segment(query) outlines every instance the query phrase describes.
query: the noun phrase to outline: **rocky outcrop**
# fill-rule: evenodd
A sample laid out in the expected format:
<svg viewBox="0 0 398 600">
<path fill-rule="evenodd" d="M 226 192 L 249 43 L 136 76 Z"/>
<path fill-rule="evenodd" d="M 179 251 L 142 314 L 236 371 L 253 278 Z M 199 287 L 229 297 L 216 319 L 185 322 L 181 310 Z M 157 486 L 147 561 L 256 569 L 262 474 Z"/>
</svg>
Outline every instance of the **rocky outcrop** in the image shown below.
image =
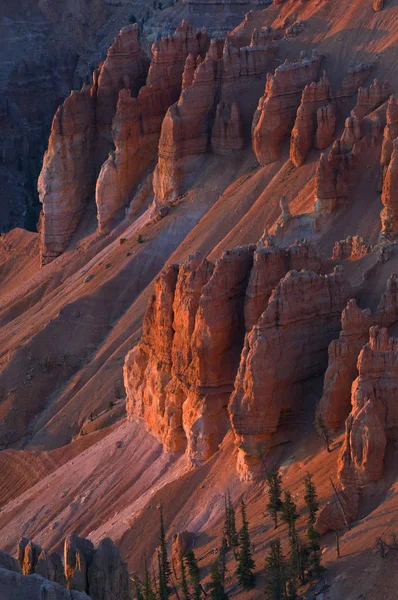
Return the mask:
<svg viewBox="0 0 398 600">
<path fill-rule="evenodd" d="M 357 104 L 350 114 L 358 119 L 361 119 L 378 107 L 381 103 L 387 99 L 391 92 L 389 83 L 386 81 L 381 84 L 376 78 L 369 88 L 361 87 L 358 89 Z"/>
<path fill-rule="evenodd" d="M 243 127 L 238 107 L 235 102 L 232 107 L 228 107 L 218 104 L 211 137 L 211 145 L 213 153 L 223 155 L 227 155 L 235 151 L 242 149 L 244 145 L 243 132 Z"/>
<path fill-rule="evenodd" d="M 356 179 L 357 168 L 360 152 L 360 146 L 358 143 L 354 144 L 352 150 L 348 150 L 342 141 L 336 140 L 328 153 L 322 153 L 318 162 L 315 177 L 315 213 L 314 226 L 317 231 L 321 225 L 322 221 L 325 216 L 327 217 L 339 208 L 347 205 L 351 191 Z"/>
<path fill-rule="evenodd" d="M 272 445 L 282 415 L 299 411 L 302 382 L 323 372 L 327 362 L 327 349 L 332 339 L 338 337 L 340 326 L 340 314 L 350 292 L 341 269 L 336 268 L 334 274 L 327 276 L 318 275 L 310 271 L 290 271 L 278 284 L 271 296 L 268 306 L 252 329 L 246 336 L 234 389 L 229 408 L 236 445 L 238 449 L 238 470 L 243 478 L 256 477 L 261 469 L 262 457 Z"/>
<path fill-rule="evenodd" d="M 369 343 L 364 346 L 358 358 L 358 376 L 353 385 L 351 398 L 352 410 L 346 421 L 345 440 L 339 458 L 338 476 L 344 486 L 353 486 L 357 488 L 364 486 L 370 482 L 379 480 L 383 473 L 384 455 L 388 439 L 397 440 L 398 413 L 396 406 L 396 392 L 398 384 L 398 339 L 388 337 L 387 328 L 371 327 L 370 332 Z"/>
<path fill-rule="evenodd" d="M 0 567 L 0 597 L 4 600 L 94 600 L 84 592 L 72 591 L 68 590 L 54 582 L 51 582 L 36 574 L 26 576 L 20 573 L 5 569 Z"/>
<path fill-rule="evenodd" d="M 383 141 L 381 155 L 381 161 L 380 161 L 383 179 L 386 170 L 390 162 L 393 151 L 393 143 L 396 138 L 398 138 L 398 95 L 391 95 L 388 102 L 386 114 L 386 126 L 384 130 Z"/>
<path fill-rule="evenodd" d="M 95 551 L 93 559 L 88 572 L 88 591 L 93 600 L 131 600 L 130 589 L 130 579 L 126 564 L 122 560 L 119 552 L 117 548 L 110 538 L 105 538 L 99 544 Z"/>
<path fill-rule="evenodd" d="M 398 138 L 396 138 L 393 143 L 393 150 L 389 164 L 385 172 L 381 199 L 384 206 L 381 215 L 382 230 L 386 236 L 394 236 L 398 231 Z"/>
<path fill-rule="evenodd" d="M 21 538 L 18 549 L 18 561 L 21 567 L 22 573 L 25 575 L 27 575 L 35 573 L 36 566 L 42 551 L 40 546 L 31 541 L 26 538 Z"/>
<path fill-rule="evenodd" d="M 94 557 L 94 546 L 90 540 L 77 536 L 74 532 L 66 538 L 64 546 L 64 563 L 66 582 L 67 588 L 79 591 L 86 591 L 88 586 L 88 570 Z"/>
<path fill-rule="evenodd" d="M 347 259 L 357 260 L 361 258 L 370 252 L 371 252 L 372 248 L 366 241 L 364 237 L 360 236 L 349 236 L 344 240 L 336 241 L 333 248 L 332 255 L 332 259 L 340 261 Z"/>
<path fill-rule="evenodd" d="M 178 564 L 183 556 L 192 548 L 195 537 L 194 533 L 187 531 L 182 531 L 184 532 L 179 532 L 173 535 L 172 546 L 172 559 L 174 564 Z"/>
<path fill-rule="evenodd" d="M 382 327 L 389 327 L 398 321 L 398 273 L 392 273 L 387 282 L 386 290 L 381 297 L 377 312 L 377 316 L 378 324 Z"/>
<path fill-rule="evenodd" d="M 325 72 L 323 76 L 317 83 L 313 82 L 305 87 L 302 93 L 300 106 L 297 111 L 296 119 L 294 125 L 291 135 L 290 148 L 290 159 L 297 168 L 304 163 L 309 152 L 314 144 L 314 137 L 317 131 L 317 112 L 321 107 L 325 110 L 331 95 L 331 88 Z M 332 121 L 329 117 L 326 109 L 325 115 L 328 120 L 328 126 L 330 126 Z M 326 137 L 325 127 L 321 126 L 323 129 L 322 137 Z"/>
<path fill-rule="evenodd" d="M 155 161 L 162 121 L 167 110 L 178 98 L 181 90 L 181 80 L 186 60 L 191 68 L 195 69 L 196 59 L 205 53 L 207 46 L 206 32 L 198 32 L 184 20 L 173 35 L 154 43 L 152 47 L 152 59 L 145 86 L 140 89 L 137 97 L 133 97 L 129 89 L 120 90 L 116 114 L 113 123 L 112 132 L 115 149 L 102 166 L 96 185 L 96 197 L 99 232 L 106 232 L 111 228 L 113 220 L 120 210 L 128 204 L 135 189 L 148 168 Z"/>
<path fill-rule="evenodd" d="M 245 329 L 248 333 L 256 323 L 267 306 L 272 293 L 280 281 L 288 271 L 307 269 L 319 273 L 322 265 L 322 261 L 311 244 L 302 244 L 298 243 L 288 248 L 283 248 L 273 245 L 259 246 L 254 254 L 253 266 L 251 270 L 246 292 L 244 310 Z"/>
<path fill-rule="evenodd" d="M 384 6 L 384 0 L 373 0 L 373 2 L 372 7 L 375 12 L 378 12 L 382 10 Z"/>
<path fill-rule="evenodd" d="M 20 565 L 17 559 L 13 557 L 9 554 L 6 552 L 2 550 L 0 550 L 0 569 L 6 569 L 4 570 L 12 571 L 18 573 L 22 573 Z"/>
<path fill-rule="evenodd" d="M 251 121 L 255 107 L 245 91 L 257 82 L 259 76 L 265 74 L 274 62 L 277 46 L 273 40 L 274 33 L 270 29 L 263 33 L 253 33 L 251 43 L 248 47 L 236 48 L 228 41 L 212 40 L 204 61 L 197 61 L 194 73 L 192 57 L 188 57 L 183 75 L 182 91 L 179 100 L 169 108 L 163 121 L 159 143 L 157 164 L 154 175 L 155 208 L 167 204 L 179 197 L 184 191 L 184 182 L 192 169 L 192 158 L 202 155 L 212 148 L 215 152 L 224 153 L 240 149 L 243 143 L 243 139 L 240 122 Z"/>
<path fill-rule="evenodd" d="M 87 200 L 94 191 L 95 179 L 101 164 L 112 146 L 111 129 L 112 120 L 115 113 L 119 90 L 125 87 L 136 93 L 143 82 L 147 68 L 147 60 L 141 54 L 138 41 L 138 26 L 134 25 L 123 28 L 110 47 L 106 59 L 94 73 L 92 86 L 84 86 L 80 92 L 73 92 L 58 109 L 53 121 L 47 152 L 44 157 L 43 164 L 38 183 L 39 198 L 43 206 L 40 222 L 41 254 L 41 261 L 43 265 L 53 260 L 66 249 L 84 211 Z"/>
<path fill-rule="evenodd" d="M 140 344 L 127 355 L 124 370 L 125 385 L 127 393 L 127 410 L 130 418 L 143 417 L 147 426 L 170 451 L 187 450 L 188 456 L 195 462 L 208 458 L 217 448 L 229 426 L 227 407 L 236 371 L 243 334 L 243 305 L 245 291 L 252 261 L 253 248 L 243 247 L 225 253 L 214 265 L 196 255 L 179 267 L 171 266 L 160 277 L 155 286 L 155 293 L 148 306 L 144 321 L 143 334 Z"/>
<path fill-rule="evenodd" d="M 168 451 L 186 451 L 191 460 L 196 463 L 205 460 L 214 453 L 230 426 L 228 403 L 233 389 L 245 332 L 250 330 L 266 307 L 273 290 L 289 269 L 309 267 L 320 271 L 321 262 L 313 247 L 307 244 L 298 244 L 287 249 L 261 245 L 255 250 L 255 246 L 242 246 L 226 252 L 213 264 L 196 254 L 181 266 L 171 265 L 164 271 L 155 284 L 155 292 L 148 305 L 144 321 L 142 340 L 127 356 L 124 368 L 124 378 L 127 395 L 127 411 L 130 419 L 143 419 L 149 431 L 157 437 Z"/>
<path fill-rule="evenodd" d="M 355 300 L 350 300 L 343 312 L 341 318 L 342 327 L 339 338 L 330 343 L 328 351 L 329 358 L 327 370 L 325 374 L 323 393 L 317 411 L 328 428 L 334 431 L 340 427 L 350 412 L 351 404 L 351 386 L 358 373 L 357 368 L 357 360 L 360 351 L 367 341 L 369 336 L 369 329 L 375 322 L 369 309 L 361 310 L 357 305 Z"/>
<path fill-rule="evenodd" d="M 253 150 L 260 164 L 264 165 L 279 159 L 282 143 L 289 135 L 292 129 L 303 89 L 312 82 L 316 80 L 319 72 L 321 61 L 321 57 L 315 50 L 309 59 L 303 54 L 298 62 L 290 63 L 286 62 L 275 70 L 274 75 L 268 74 L 264 94 L 260 100 L 252 124 Z"/>
<path fill-rule="evenodd" d="M 373 64 L 369 62 L 361 62 L 354 67 L 349 69 L 347 75 L 343 80 L 341 85 L 336 95 L 336 99 L 342 99 L 353 96 L 363 84 L 366 80 L 372 70 Z"/>
<path fill-rule="evenodd" d="M 316 113 L 317 123 L 315 142 L 314 144 L 317 149 L 322 150 L 326 149 L 333 141 L 336 125 L 336 116 L 332 104 L 328 104 L 319 108 Z"/>
</svg>

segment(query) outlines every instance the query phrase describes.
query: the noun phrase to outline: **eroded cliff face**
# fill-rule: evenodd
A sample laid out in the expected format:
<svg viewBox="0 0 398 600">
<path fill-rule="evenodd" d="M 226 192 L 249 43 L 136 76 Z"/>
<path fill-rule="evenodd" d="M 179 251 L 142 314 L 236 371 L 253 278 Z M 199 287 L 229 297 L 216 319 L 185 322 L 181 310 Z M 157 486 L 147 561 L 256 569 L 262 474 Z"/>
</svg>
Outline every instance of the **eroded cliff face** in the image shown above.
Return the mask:
<svg viewBox="0 0 398 600">
<path fill-rule="evenodd" d="M 73 92 L 59 108 L 54 118 L 47 152 L 44 157 L 42 170 L 38 182 L 39 197 L 43 206 L 40 223 L 41 253 L 42 264 L 48 263 L 65 250 L 81 218 L 87 201 L 94 189 L 95 179 L 102 161 L 112 146 L 111 126 L 120 89 L 125 88 L 136 94 L 144 81 L 148 65 L 147 59 L 143 57 L 139 46 L 137 25 L 131 25 L 121 30 L 108 51 L 107 58 L 94 73 L 92 86 L 84 86 L 80 92 Z"/>
<path fill-rule="evenodd" d="M 167 109 L 177 100 L 180 94 L 184 67 L 187 57 L 196 66 L 196 59 L 202 57 L 206 51 L 208 45 L 206 31 L 197 31 L 184 20 L 173 35 L 154 43 L 152 47 L 152 59 L 145 86 L 140 89 L 137 98 L 127 89 L 121 90 L 112 129 L 113 139 L 115 149 L 102 166 L 96 185 L 96 197 L 99 232 L 106 232 L 112 227 L 112 219 L 130 202 L 134 190 L 148 169 L 155 160 L 162 122 Z M 132 210 L 139 210 L 140 206 L 131 206 Z"/>
<path fill-rule="evenodd" d="M 338 429 L 343 423 L 351 410 L 351 387 L 354 380 L 357 376 L 357 363 L 359 352 L 368 340 L 370 327 L 375 323 L 370 309 L 361 310 L 357 305 L 355 300 L 351 299 L 341 315 L 341 323 L 342 327 L 339 338 L 332 341 L 328 349 L 329 359 L 327 370 L 325 374 L 323 394 L 317 410 L 327 427 L 332 431 Z"/>
<path fill-rule="evenodd" d="M 322 58 L 315 50 L 310 58 L 306 57 L 304 53 L 299 61 L 291 63 L 287 61 L 275 70 L 274 76 L 268 72 L 264 95 L 260 99 L 252 124 L 252 139 L 253 150 L 259 163 L 263 165 L 276 161 L 280 155 L 282 142 L 288 137 L 293 127 L 302 92 L 305 87 L 317 80 Z"/>
<path fill-rule="evenodd" d="M 255 477 L 263 454 L 270 448 L 282 413 L 299 409 L 300 386 L 303 381 L 322 372 L 326 366 L 327 346 L 339 334 L 341 309 L 349 295 L 349 287 L 339 269 L 331 276 L 317 275 L 323 264 L 310 244 L 297 244 L 289 248 L 278 248 L 270 239 L 256 246 L 242 246 L 226 252 L 214 265 L 196 254 L 180 267 L 172 265 L 160 276 L 155 285 L 155 292 L 147 307 L 141 342 L 126 356 L 124 374 L 129 418 L 142 418 L 147 427 L 169 451 L 185 451 L 193 462 L 205 461 L 216 451 L 227 430 L 232 426 L 239 451 L 238 469 L 242 477 Z"/>
<path fill-rule="evenodd" d="M 187 58 L 183 76 L 182 92 L 178 101 L 169 108 L 163 121 L 159 143 L 157 164 L 154 175 L 155 206 L 159 207 L 175 200 L 186 191 L 184 185 L 187 177 L 191 173 L 197 157 L 211 150 L 218 154 L 228 154 L 242 148 L 244 144 L 242 125 L 250 122 L 255 108 L 252 95 L 247 93 L 257 81 L 274 63 L 274 58 L 278 49 L 272 29 L 266 27 L 265 31 L 254 30 L 250 45 L 246 47 L 236 48 L 228 40 L 212 40 L 204 60 L 194 62 L 192 57 Z"/>
<path fill-rule="evenodd" d="M 388 329 L 375 326 L 370 329 L 368 342 L 361 351 L 358 360 L 358 376 L 353 384 L 351 397 L 352 409 L 346 423 L 345 440 L 340 454 L 338 476 L 344 486 L 362 487 L 370 482 L 379 480 L 383 473 L 383 465 L 386 446 L 388 440 L 396 440 L 396 430 L 398 422 L 398 414 L 396 405 L 398 380 L 398 339 L 388 336 Z"/>
<path fill-rule="evenodd" d="M 268 306 L 250 333 L 246 335 L 233 395 L 229 407 L 238 453 L 238 469 L 244 478 L 254 477 L 261 468 L 261 460 L 270 448 L 282 414 L 298 412 L 301 393 L 301 383 L 310 377 L 321 375 L 325 369 L 327 348 L 331 340 L 337 337 L 340 329 L 340 312 L 350 293 L 350 289 L 341 270 L 336 268 L 335 273 L 329 276 L 318 275 L 311 271 L 290 271 L 280 282 L 271 295 Z"/>
<path fill-rule="evenodd" d="M 384 206 L 381 215 L 382 229 L 388 237 L 393 236 L 398 232 L 398 137 L 392 142 L 392 154 L 388 166 L 385 171 L 385 175 L 383 183 L 382 195 L 381 199 Z"/>
</svg>

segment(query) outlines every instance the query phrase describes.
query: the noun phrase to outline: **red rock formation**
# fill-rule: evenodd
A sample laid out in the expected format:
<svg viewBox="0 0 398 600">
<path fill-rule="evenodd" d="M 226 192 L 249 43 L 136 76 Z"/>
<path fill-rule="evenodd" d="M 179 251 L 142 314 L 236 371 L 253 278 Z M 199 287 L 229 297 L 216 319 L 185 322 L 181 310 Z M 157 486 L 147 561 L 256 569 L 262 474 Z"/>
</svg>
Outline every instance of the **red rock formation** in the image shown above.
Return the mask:
<svg viewBox="0 0 398 600">
<path fill-rule="evenodd" d="M 270 246 L 258 247 L 254 255 L 253 267 L 251 271 L 246 292 L 244 311 L 245 325 L 246 331 L 249 332 L 256 323 L 267 306 L 272 293 L 280 281 L 288 271 L 306 269 L 319 273 L 321 266 L 321 260 L 317 254 L 315 248 L 310 244 L 303 244 L 299 243 L 287 248 L 283 248 L 275 246 Z"/>
<path fill-rule="evenodd" d="M 301 93 L 305 86 L 316 80 L 320 67 L 321 57 L 314 51 L 310 58 L 302 56 L 298 62 L 292 63 L 287 62 L 276 69 L 274 75 L 267 74 L 267 81 L 264 95 L 260 99 L 257 110 L 254 116 L 252 126 L 253 150 L 260 164 L 267 164 L 276 160 L 280 154 L 282 142 L 288 137 L 294 124 L 295 115 L 300 102 Z"/>
<path fill-rule="evenodd" d="M 358 90 L 357 104 L 350 114 L 358 119 L 361 119 L 365 116 L 370 113 L 376 108 L 385 100 L 387 99 L 390 94 L 390 84 L 386 81 L 381 84 L 376 78 L 369 88 L 360 87 Z"/>
<path fill-rule="evenodd" d="M 234 390 L 229 407 L 236 444 L 239 450 L 238 459 L 238 469 L 244 478 L 256 477 L 261 466 L 261 458 L 271 447 L 281 417 L 284 413 L 298 411 L 302 382 L 308 378 L 321 374 L 325 368 L 328 344 L 339 334 L 341 310 L 347 300 L 349 289 L 341 270 L 336 268 L 334 275 L 322 276 L 309 271 L 290 271 L 280 282 L 272 293 L 268 306 L 256 324 L 246 336 Z"/>
<path fill-rule="evenodd" d="M 393 143 L 394 139 L 398 138 L 398 95 L 391 95 L 388 102 L 386 116 L 387 122 L 384 131 L 383 142 L 381 154 L 381 165 L 383 176 L 389 164 L 393 151 Z"/>
<path fill-rule="evenodd" d="M 384 0 L 373 0 L 373 2 L 372 7 L 375 12 L 378 12 L 382 10 L 384 6 Z"/>
<path fill-rule="evenodd" d="M 243 135 L 243 127 L 238 108 L 235 102 L 232 107 L 228 107 L 218 104 L 211 137 L 211 145 L 212 149 L 215 154 L 226 155 L 243 148 L 244 144 Z"/>
<path fill-rule="evenodd" d="M 112 227 L 112 219 L 128 204 L 135 188 L 148 168 L 155 159 L 160 133 L 162 121 L 167 110 L 179 97 L 181 89 L 181 81 L 184 65 L 187 59 L 189 69 L 206 49 L 207 41 L 205 32 L 198 33 L 194 28 L 183 21 L 174 34 L 153 44 L 152 49 L 153 57 L 145 86 L 140 89 L 137 99 L 132 97 L 130 91 L 125 89 L 120 92 L 116 115 L 113 122 L 112 132 L 115 149 L 103 165 L 96 186 L 96 196 L 99 230 L 104 233 Z"/>
<path fill-rule="evenodd" d="M 323 394 L 318 407 L 318 413 L 330 430 L 337 430 L 342 424 L 350 412 L 351 404 L 351 386 L 358 373 L 356 368 L 359 352 L 367 341 L 369 336 L 369 328 L 375 324 L 370 309 L 360 310 L 355 300 L 350 300 L 342 314 L 341 321 L 342 328 L 339 339 L 331 341 L 328 349 L 329 359 L 328 367 L 325 374 Z"/>
<path fill-rule="evenodd" d="M 141 54 L 138 42 L 138 25 L 123 28 L 110 48 L 106 59 L 94 74 L 94 82 L 90 89 L 87 85 L 79 92 L 73 92 L 59 108 L 54 118 L 48 146 L 38 184 L 39 197 L 43 205 L 40 228 L 41 240 L 41 264 L 47 264 L 66 249 L 83 213 L 88 198 L 93 191 L 96 176 L 99 168 L 112 146 L 111 127 L 119 92 L 124 86 L 136 93 L 143 82 L 147 68 L 147 60 Z"/>
<path fill-rule="evenodd" d="M 383 475 L 383 464 L 387 438 L 396 439 L 396 432 L 398 424 L 398 415 L 396 397 L 398 386 L 398 339 L 389 337 L 386 328 L 371 327 L 369 343 L 364 346 L 358 358 L 358 369 L 359 375 L 352 387 L 352 410 L 346 422 L 346 431 L 345 440 L 339 458 L 338 476 L 344 486 L 350 486 L 361 487 L 372 481 L 377 481 Z"/>
<path fill-rule="evenodd" d="M 214 265 L 196 255 L 179 268 L 171 266 L 157 281 L 154 294 L 146 313 L 142 340 L 137 347 L 127 355 L 124 370 L 125 385 L 127 393 L 127 411 L 131 418 L 144 418 L 147 428 L 158 437 L 169 451 L 178 451 L 187 448 L 188 455 L 195 462 L 207 459 L 217 448 L 229 426 L 227 407 L 236 371 L 243 334 L 243 301 L 252 260 L 253 248 L 243 247 L 225 253 Z"/>
<path fill-rule="evenodd" d="M 317 119 L 317 126 L 314 146 L 321 151 L 326 148 L 332 143 L 334 136 L 336 124 L 336 118 L 334 110 L 331 104 L 319 108 L 316 115 Z"/>
<path fill-rule="evenodd" d="M 358 259 L 362 257 L 372 251 L 372 247 L 367 244 L 365 240 L 362 236 L 348 236 L 345 240 L 337 241 L 335 242 L 332 254 L 332 258 L 333 260 Z"/>
<path fill-rule="evenodd" d="M 389 327 L 398 321 L 398 274 L 394 273 L 390 275 L 390 276 L 387 282 L 386 290 L 381 297 L 377 312 L 378 324 L 382 327 Z"/>
<path fill-rule="evenodd" d="M 336 209 L 347 204 L 352 187 L 355 183 L 358 160 L 360 152 L 360 146 L 357 142 L 351 151 L 347 151 L 342 142 L 338 139 L 327 153 L 322 153 L 318 163 L 315 178 L 315 213 L 314 226 L 316 230 L 321 226 L 322 219 L 333 213 Z"/>
<path fill-rule="evenodd" d="M 300 106 L 297 111 L 296 119 L 294 125 L 291 135 L 290 148 L 290 159 L 297 168 L 303 164 L 314 143 L 314 138 L 317 126 L 317 111 L 327 103 L 331 94 L 330 84 L 324 71 L 323 77 L 317 83 L 313 82 L 305 87 L 302 93 Z"/>
<path fill-rule="evenodd" d="M 360 120 L 354 116 L 350 116 L 345 121 L 345 127 L 340 139 L 340 148 L 343 152 L 347 152 L 351 151 L 354 146 L 354 144 L 360 140 L 362 136 L 362 132 Z"/>
<path fill-rule="evenodd" d="M 183 79 L 182 91 L 178 102 L 170 107 L 163 121 L 159 145 L 159 156 L 154 175 L 155 206 L 161 206 L 175 200 L 183 191 L 185 176 L 192 171 L 191 157 L 203 154 L 211 148 L 210 132 L 214 129 L 213 139 L 215 151 L 240 148 L 242 144 L 242 134 L 237 117 L 240 113 L 243 122 L 251 121 L 254 110 L 252 103 L 248 98 L 247 91 L 271 66 L 278 46 L 273 42 L 273 30 L 267 30 L 264 34 L 254 35 L 250 46 L 237 49 L 227 40 L 223 44 L 221 40 L 212 41 L 204 62 L 197 61 L 195 73 L 192 77 L 193 63 L 191 58 L 187 59 Z M 214 124 L 217 103 L 231 107 L 232 118 L 226 126 L 222 124 L 222 107 Z M 238 108 L 232 110 L 234 102 Z"/>
<path fill-rule="evenodd" d="M 355 67 L 349 69 L 347 75 L 344 79 L 336 95 L 336 98 L 343 98 L 352 96 L 357 93 L 359 87 L 361 87 L 366 80 L 370 73 L 373 66 L 372 63 L 360 63 Z"/>
<path fill-rule="evenodd" d="M 387 236 L 394 235 L 398 232 L 398 138 L 396 138 L 393 143 L 393 150 L 390 161 L 385 173 L 383 184 L 382 197 L 381 197 L 384 207 L 381 213 L 382 230 Z"/>
<path fill-rule="evenodd" d="M 87 198 L 93 186 L 93 171 L 91 163 L 94 131 L 94 102 L 91 89 L 87 86 L 79 92 L 73 92 L 58 109 L 53 121 L 48 149 L 45 154 L 41 173 L 38 182 L 38 190 L 43 206 L 41 220 L 41 260 L 43 265 L 51 261 L 65 250 L 82 216 Z"/>
</svg>

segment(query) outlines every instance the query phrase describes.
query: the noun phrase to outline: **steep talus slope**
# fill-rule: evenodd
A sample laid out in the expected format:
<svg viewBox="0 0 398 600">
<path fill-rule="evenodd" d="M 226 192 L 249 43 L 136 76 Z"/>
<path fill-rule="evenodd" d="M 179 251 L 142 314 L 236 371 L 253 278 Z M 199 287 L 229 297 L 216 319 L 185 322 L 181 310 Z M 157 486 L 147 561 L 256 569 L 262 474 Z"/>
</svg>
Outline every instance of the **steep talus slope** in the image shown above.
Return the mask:
<svg viewBox="0 0 398 600">
<path fill-rule="evenodd" d="M 359 590 L 354 583 L 376 537 L 386 529 L 395 506 L 396 382 L 397 375 L 396 206 L 395 96 L 398 83 L 394 69 L 398 14 L 395 0 L 376 13 L 368 1 L 347 6 L 337 0 L 325 0 L 316 4 L 275 4 L 252 13 L 223 42 L 184 22 L 156 45 L 149 67 L 133 26 L 121 30 L 90 86 L 72 94 L 55 116 L 49 153 L 41 174 L 43 210 L 39 235 L 16 230 L 1 238 L 0 428 L 1 457 L 12 475 L 1 489 L 0 535 L 3 546 L 13 553 L 21 533 L 52 551 L 74 529 L 96 543 L 109 534 L 118 544 L 131 572 L 142 571 L 144 552 L 152 559 L 158 543 L 154 522 L 160 502 L 164 506 L 168 539 L 177 531 L 193 531 L 204 578 L 222 529 L 224 491 L 229 487 L 234 501 L 246 497 L 259 571 L 273 530 L 264 516 L 264 469 L 276 462 L 282 466 L 285 486 L 300 495 L 305 472 L 312 471 L 320 494 L 322 541 L 332 600 L 354 593 L 380 593 L 382 565 L 375 558 L 373 572 L 364 574 Z M 339 482 L 354 528 L 342 536 L 343 557 L 338 562 L 328 529 L 340 526 L 329 478 Z M 319 399 L 319 412 L 336 433 L 329 455 L 312 428 Z M 66 152 L 62 170 L 55 168 L 57 143 Z M 262 573 L 251 597 L 261 597 Z M 349 552 L 358 552 L 356 567 Z"/>
</svg>

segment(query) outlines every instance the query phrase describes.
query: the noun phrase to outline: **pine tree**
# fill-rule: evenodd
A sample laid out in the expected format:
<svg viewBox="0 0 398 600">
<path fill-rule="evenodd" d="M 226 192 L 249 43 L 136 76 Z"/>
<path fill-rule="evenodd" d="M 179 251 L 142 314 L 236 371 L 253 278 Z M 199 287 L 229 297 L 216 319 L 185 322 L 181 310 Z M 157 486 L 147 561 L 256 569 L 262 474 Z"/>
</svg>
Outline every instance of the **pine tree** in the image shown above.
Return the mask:
<svg viewBox="0 0 398 600">
<path fill-rule="evenodd" d="M 311 523 L 307 531 L 307 538 L 309 542 L 308 548 L 309 554 L 309 575 L 313 577 L 318 577 L 326 570 L 321 564 L 320 549 L 319 542 L 320 535 Z"/>
<path fill-rule="evenodd" d="M 223 535 L 221 544 L 219 552 L 219 559 L 222 577 L 223 582 L 225 581 L 226 565 L 226 557 L 228 549 L 228 545 L 226 536 L 224 535 Z"/>
<path fill-rule="evenodd" d="M 285 600 L 286 596 L 286 584 L 287 564 L 282 552 L 280 539 L 278 538 L 270 542 L 270 552 L 265 561 L 265 571 L 266 581 L 265 596 L 267 600 Z"/>
<path fill-rule="evenodd" d="M 186 555 L 185 559 L 188 569 L 189 576 L 190 582 L 192 589 L 193 594 L 192 595 L 194 600 L 200 600 L 201 596 L 202 590 L 200 582 L 200 576 L 198 564 L 193 550 L 189 550 Z"/>
<path fill-rule="evenodd" d="M 135 591 L 134 596 L 135 600 L 144 600 L 144 598 L 142 590 L 142 584 L 140 580 L 136 575 L 134 578 L 134 585 Z"/>
<path fill-rule="evenodd" d="M 279 472 L 279 468 L 275 466 L 272 471 L 267 474 L 268 496 L 269 500 L 266 507 L 269 515 L 273 518 L 274 522 L 274 528 L 276 529 L 278 525 L 278 513 L 280 510 L 282 505 L 281 496 L 282 491 L 281 488 L 282 482 L 282 478 Z"/>
<path fill-rule="evenodd" d="M 243 588 L 245 590 L 249 590 L 253 588 L 255 584 L 255 576 L 253 572 L 255 565 L 252 555 L 248 524 L 246 516 L 246 508 L 243 499 L 241 503 L 242 526 L 239 532 L 239 548 L 238 561 L 236 571 L 239 583 Z"/>
<path fill-rule="evenodd" d="M 181 589 L 184 599 L 184 600 L 188 600 L 189 598 L 189 591 L 186 576 L 185 562 L 183 557 L 181 554 L 180 561 L 181 581 Z"/>
<path fill-rule="evenodd" d="M 320 413 L 317 413 L 314 425 L 317 432 L 324 441 L 328 453 L 332 452 L 331 451 L 330 446 L 330 434 L 329 430 Z"/>
<path fill-rule="evenodd" d="M 235 510 L 233 506 L 229 492 L 228 491 L 227 506 L 227 511 L 226 516 L 228 521 L 227 525 L 228 539 L 227 537 L 228 545 L 234 549 L 234 553 L 236 554 L 236 550 L 239 544 L 238 535 L 236 528 Z"/>
<path fill-rule="evenodd" d="M 296 530 L 296 522 L 299 516 L 296 505 L 293 500 L 291 493 L 289 491 L 285 491 L 284 496 L 284 500 L 281 509 L 281 517 L 284 522 L 288 525 L 289 533 L 289 537 L 293 536 Z"/>
<path fill-rule="evenodd" d="M 159 548 L 158 551 L 158 593 L 159 600 L 168 600 L 169 594 L 163 569 L 162 560 L 162 555 L 161 548 Z"/>
<path fill-rule="evenodd" d="M 165 533 L 163 514 L 163 508 L 164 507 L 160 506 L 160 545 L 159 570 L 160 584 L 161 593 L 166 593 L 168 598 L 168 593 L 170 582 L 171 575 L 171 571 L 170 564 L 168 559 L 167 546 L 166 542 Z"/>
<path fill-rule="evenodd" d="M 298 534 L 294 531 L 290 538 L 290 549 L 291 547 L 289 564 L 291 577 L 292 580 L 298 581 L 302 584 L 304 584 L 306 580 L 306 572 L 308 565 L 309 549 L 302 541 Z"/>
<path fill-rule="evenodd" d="M 216 562 L 212 564 L 210 571 L 211 582 L 210 585 L 211 596 L 212 600 L 228 600 L 228 596 L 225 591 L 224 585 L 224 581 L 220 564 Z"/>
<path fill-rule="evenodd" d="M 156 598 L 155 594 L 153 590 L 151 577 L 148 570 L 147 565 L 147 560 L 145 556 L 144 560 L 145 566 L 145 571 L 142 589 L 143 600 L 156 600 Z"/>
<path fill-rule="evenodd" d="M 308 473 L 305 479 L 305 492 L 304 499 L 308 509 L 309 514 L 308 519 L 308 525 L 314 525 L 316 520 L 316 516 L 319 509 L 318 497 L 315 486 L 312 480 L 312 474 Z"/>
</svg>

